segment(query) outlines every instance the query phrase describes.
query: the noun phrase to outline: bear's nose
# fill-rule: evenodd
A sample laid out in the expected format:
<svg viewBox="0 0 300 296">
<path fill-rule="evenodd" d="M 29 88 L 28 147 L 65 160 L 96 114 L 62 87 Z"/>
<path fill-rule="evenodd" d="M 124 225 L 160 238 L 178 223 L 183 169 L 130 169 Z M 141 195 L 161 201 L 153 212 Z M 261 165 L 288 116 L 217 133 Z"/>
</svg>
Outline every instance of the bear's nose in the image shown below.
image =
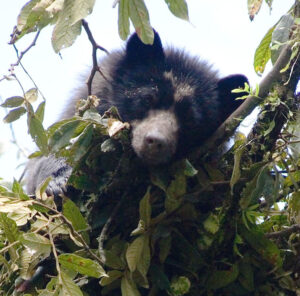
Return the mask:
<svg viewBox="0 0 300 296">
<path fill-rule="evenodd" d="M 150 154 L 157 153 L 161 152 L 162 151 L 166 148 L 167 144 L 165 137 L 163 137 L 163 135 L 157 132 L 150 132 L 146 134 L 144 139 L 144 143 L 148 150 L 149 150 Z"/>
</svg>

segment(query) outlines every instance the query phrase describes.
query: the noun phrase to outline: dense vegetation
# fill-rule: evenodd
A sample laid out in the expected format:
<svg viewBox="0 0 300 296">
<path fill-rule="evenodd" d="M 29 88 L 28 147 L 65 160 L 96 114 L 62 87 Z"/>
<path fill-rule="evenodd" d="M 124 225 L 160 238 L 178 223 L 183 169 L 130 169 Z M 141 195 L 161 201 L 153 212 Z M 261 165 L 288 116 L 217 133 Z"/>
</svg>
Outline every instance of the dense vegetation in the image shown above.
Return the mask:
<svg viewBox="0 0 300 296">
<path fill-rule="evenodd" d="M 270 58 L 274 67 L 255 90 L 246 85 L 244 90 L 235 90 L 249 93 L 244 104 L 221 126 L 211 139 L 185 159 L 161 168 L 147 169 L 139 163 L 130 145 L 130 126 L 120 121 L 117 109 L 112 108 L 101 117 L 96 111 L 95 106 L 100 98 L 91 96 L 79 104 L 76 117 L 55 123 L 47 129 L 43 128 L 44 101 L 34 110 L 32 103 L 38 98 L 38 90 L 34 88 L 24 92 L 24 96 L 10 97 L 1 106 L 10 110 L 4 121 L 9 124 L 26 114 L 30 134 L 39 149 L 31 158 L 51 153 L 65 157 L 75 170 L 69 180 L 70 190 L 61 198 L 47 197 L 45 191 L 50 178 L 44 182 L 33 197 L 26 195 L 16 180 L 10 189 L 0 185 L 0 295 L 7 295 L 110 295 L 134 296 L 145 295 L 300 295 L 299 273 L 300 227 L 299 94 L 296 89 L 300 74 L 300 1 L 296 0 L 292 8 L 266 34 L 256 51 L 254 65 L 256 72 L 261 74 Z M 84 19 L 92 11 L 95 0 L 32 0 L 25 5 L 20 13 L 17 26 L 12 37 L 12 43 L 33 31 L 39 32 L 47 25 L 54 24 L 52 43 L 56 52 L 73 43 L 82 28 L 88 32 L 95 52 L 98 48 Z M 152 43 L 153 34 L 144 0 L 116 0 L 119 10 L 119 31 L 121 39 L 127 39 L 130 20 L 144 43 Z M 258 105 L 261 109 L 257 121 L 248 136 L 236 134 L 234 146 L 215 162 L 216 147 L 228 140 L 239 123 Z M 184 0 L 165 0 L 174 15 L 188 20 L 187 5 Z M 248 0 L 250 18 L 253 19 L 262 4 L 262 0 Z M 94 60 L 91 82 L 98 66 Z M 265 1 L 271 7 L 272 1 Z"/>
</svg>

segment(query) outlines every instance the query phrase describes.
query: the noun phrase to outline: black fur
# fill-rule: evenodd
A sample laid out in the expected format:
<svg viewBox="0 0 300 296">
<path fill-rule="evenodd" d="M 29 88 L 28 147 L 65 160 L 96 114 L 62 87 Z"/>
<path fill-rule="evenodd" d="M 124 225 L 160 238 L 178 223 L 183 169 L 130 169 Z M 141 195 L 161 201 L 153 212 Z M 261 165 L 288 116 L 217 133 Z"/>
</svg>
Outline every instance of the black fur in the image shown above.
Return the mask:
<svg viewBox="0 0 300 296">
<path fill-rule="evenodd" d="M 111 106 L 116 106 L 123 121 L 131 123 L 132 127 L 132 145 L 137 155 L 146 163 L 152 165 L 160 164 L 185 155 L 194 147 L 201 145 L 242 102 L 235 100 L 236 94 L 232 94 L 231 90 L 239 87 L 243 87 L 245 82 L 248 82 L 246 77 L 242 75 L 233 75 L 220 79 L 217 73 L 207 63 L 180 50 L 172 48 L 164 50 L 161 43 L 159 35 L 155 32 L 154 45 L 146 45 L 141 42 L 136 34 L 132 35 L 127 43 L 125 50 L 112 53 L 101 61 L 101 69 L 105 77 L 98 75 L 93 83 L 93 91 L 101 100 L 98 110 L 101 115 Z M 71 169 L 64 170 L 63 178 L 59 172 L 66 164 L 51 157 L 45 160 L 41 159 L 30 174 L 28 189 L 31 194 L 41 180 L 51 174 L 54 178 L 55 185 L 51 185 L 57 193 L 56 187 L 61 187 L 61 180 L 69 176 Z M 75 100 L 87 97 L 86 85 L 79 87 L 74 97 L 68 105 L 62 117 L 67 118 L 73 116 L 75 111 Z"/>
</svg>

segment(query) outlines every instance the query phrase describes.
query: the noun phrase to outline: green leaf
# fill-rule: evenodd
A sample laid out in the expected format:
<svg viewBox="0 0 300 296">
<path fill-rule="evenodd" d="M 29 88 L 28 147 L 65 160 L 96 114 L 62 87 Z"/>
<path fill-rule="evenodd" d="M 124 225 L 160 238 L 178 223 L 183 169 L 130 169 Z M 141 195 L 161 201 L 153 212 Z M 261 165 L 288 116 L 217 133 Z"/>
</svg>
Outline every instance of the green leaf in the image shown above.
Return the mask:
<svg viewBox="0 0 300 296">
<path fill-rule="evenodd" d="M 62 49 L 71 46 L 75 41 L 75 40 L 79 34 L 80 36 L 81 30 L 81 21 L 76 22 L 78 23 L 71 24 L 72 12 L 73 4 L 73 0 L 65 0 L 64 3 L 63 9 L 60 13 L 55 27 L 53 31 L 52 38 L 52 45 L 56 53 L 57 53 Z"/>
<path fill-rule="evenodd" d="M 167 276 L 160 266 L 155 264 L 151 264 L 150 273 L 153 284 L 159 288 L 161 290 L 165 290 L 169 292 L 170 292 L 170 284 L 169 280 Z"/>
<path fill-rule="evenodd" d="M 142 235 L 138 237 L 128 246 L 126 253 L 126 258 L 128 265 L 130 271 L 133 272 L 136 270 L 137 266 L 137 265 L 140 261 L 142 257 L 142 253 L 144 249 L 144 245 L 148 243 L 148 240 L 146 236 L 144 235 Z"/>
<path fill-rule="evenodd" d="M 147 284 L 148 286 L 147 274 L 150 266 L 150 262 L 151 258 L 150 249 L 149 236 L 147 235 L 143 235 L 144 239 L 143 249 L 141 255 L 140 259 L 137 263 L 137 269 L 140 273 Z"/>
<path fill-rule="evenodd" d="M 61 271 L 60 276 L 61 281 L 60 281 L 62 285 L 61 290 L 59 296 L 83 296 L 83 294 L 79 287 L 74 283 L 67 273 Z"/>
<path fill-rule="evenodd" d="M 82 121 L 82 119 L 78 117 L 73 117 L 71 118 L 65 119 L 57 122 L 53 124 L 47 129 L 47 133 L 49 138 L 53 137 L 54 133 L 64 125 L 71 122 L 77 121 L 81 121 L 81 123 L 83 126 L 84 127 L 79 126 L 75 133 L 74 137 L 78 136 L 83 130 L 84 128 L 87 124 L 86 122 Z M 65 129 L 68 130 L 68 128 Z"/>
<path fill-rule="evenodd" d="M 3 213 L 0 212 L 0 228 L 2 233 L 2 237 L 6 239 L 11 244 L 17 242 L 20 234 L 17 225 L 15 221 L 7 217 L 7 214 Z M 18 256 L 16 249 L 17 251 L 18 244 L 9 248 L 8 251 L 11 260 L 14 261 L 18 259 L 19 255 Z"/>
<path fill-rule="evenodd" d="M 276 245 L 275 243 L 265 237 L 264 233 L 262 233 L 255 228 L 250 230 L 249 230 L 245 227 L 240 227 L 240 232 L 242 236 L 256 252 L 258 252 L 262 257 L 264 259 L 268 262 L 274 266 L 279 267 L 283 266 L 282 265 L 282 260 L 280 251 Z"/>
<path fill-rule="evenodd" d="M 19 240 L 19 237 L 20 233 L 17 226 L 16 222 L 6 216 L 8 215 L 0 212 L 0 223 L 1 229 L 3 232 L 6 238 L 9 242 L 9 243 L 13 243 Z M 1 211 L 1 207 L 0 209 Z"/>
<path fill-rule="evenodd" d="M 4 103 L 3 103 L 0 105 L 1 107 L 12 108 L 21 106 L 24 102 L 25 101 L 23 97 L 18 96 L 14 96 L 14 97 L 7 98 Z"/>
<path fill-rule="evenodd" d="M 19 107 L 17 108 L 16 108 L 12 110 L 4 117 L 3 121 L 6 123 L 10 123 L 17 120 L 18 119 L 23 115 L 26 113 L 26 109 L 23 107 Z"/>
<path fill-rule="evenodd" d="M 154 33 L 149 21 L 149 18 L 148 11 L 143 0 L 130 0 L 129 3 L 129 12 L 130 18 L 135 28 L 136 32 L 143 43 L 148 44 L 153 44 L 154 38 Z"/>
<path fill-rule="evenodd" d="M 20 183 L 15 180 L 14 180 L 12 188 L 12 192 L 16 193 L 19 197 L 20 199 L 25 200 L 29 200 L 29 198 L 24 192 L 22 187 Z"/>
<path fill-rule="evenodd" d="M 114 281 L 123 276 L 123 272 L 116 270 L 111 270 L 113 271 L 108 271 L 107 276 L 108 277 L 105 277 L 101 278 L 100 283 L 103 287 L 104 286 L 111 284 Z"/>
<path fill-rule="evenodd" d="M 45 192 L 49 184 L 52 179 L 52 176 L 51 176 L 47 178 L 40 184 L 39 184 L 35 191 L 36 198 L 41 199 L 42 199 L 42 196 Z"/>
<path fill-rule="evenodd" d="M 238 279 L 244 288 L 251 292 L 252 290 L 252 293 L 255 289 L 254 278 L 254 273 L 252 265 L 250 263 L 242 261 L 239 265 L 240 275 Z"/>
<path fill-rule="evenodd" d="M 260 43 L 258 47 L 255 52 L 254 61 L 254 69 L 257 74 L 260 75 L 264 72 L 265 67 L 271 56 L 271 53 L 270 46 L 272 38 L 272 34 L 275 28 L 275 26 L 271 27 Z"/>
<path fill-rule="evenodd" d="M 140 296 L 140 294 L 137 288 L 135 283 L 132 279 L 129 273 L 130 272 L 125 272 L 124 276 L 122 277 L 121 284 L 121 288 L 122 296 Z"/>
<path fill-rule="evenodd" d="M 58 258 L 61 265 L 71 270 L 78 272 L 83 275 L 85 275 L 91 277 L 99 278 L 105 276 L 107 276 L 104 270 L 100 264 L 90 259 L 84 258 L 80 256 L 73 254 L 60 254 Z"/>
<path fill-rule="evenodd" d="M 129 13 L 129 1 L 131 0 L 121 0 L 119 1 L 118 12 L 118 27 L 119 35 L 122 40 L 126 40 L 130 32 Z"/>
<path fill-rule="evenodd" d="M 30 102 L 31 103 L 35 102 L 37 100 L 38 96 L 38 92 L 36 88 L 32 88 L 30 89 L 25 93 L 25 97 L 26 101 Z"/>
<path fill-rule="evenodd" d="M 28 118 L 29 132 L 32 138 L 36 144 L 43 153 L 47 155 L 49 153 L 48 144 L 48 139 L 45 131 L 43 126 L 41 122 L 36 116 L 28 114 Z"/>
<path fill-rule="evenodd" d="M 189 19 L 188 12 L 188 8 L 187 4 L 185 0 L 165 0 L 165 1 L 167 4 L 170 11 L 177 17 L 188 21 Z"/>
<path fill-rule="evenodd" d="M 71 150 L 71 156 L 72 154 L 71 160 L 74 162 L 76 162 L 80 160 L 82 156 L 86 154 L 90 145 L 93 135 L 93 124 L 89 124 L 84 130 L 75 143 L 72 147 Z"/>
<path fill-rule="evenodd" d="M 167 196 L 165 200 L 165 207 L 167 212 L 170 212 L 176 210 L 182 203 L 182 198 L 183 196 L 186 192 L 186 177 L 183 172 L 184 171 L 180 170 L 175 174 L 175 178 L 171 183 L 167 190 L 166 194 Z"/>
<path fill-rule="evenodd" d="M 264 189 L 265 183 L 267 182 L 269 167 L 268 169 L 268 165 L 264 165 L 264 166 L 260 168 L 258 172 L 255 176 L 251 181 L 247 183 L 242 193 L 242 197 L 240 200 L 240 205 L 242 209 L 246 209 L 248 206 L 258 202 L 258 200 L 261 196 L 262 193 Z"/>
<path fill-rule="evenodd" d="M 228 286 L 231 283 L 235 281 L 239 273 L 238 265 L 234 264 L 227 270 L 219 270 L 213 271 L 209 277 L 206 285 L 208 289 L 215 290 Z"/>
<path fill-rule="evenodd" d="M 168 237 L 164 237 L 160 239 L 159 244 L 159 258 L 161 263 L 164 263 L 169 254 L 171 249 L 172 239 L 171 235 L 166 236 Z"/>
<path fill-rule="evenodd" d="M 179 276 L 181 277 L 176 277 L 172 279 L 171 285 L 170 287 L 172 292 L 171 295 L 174 296 L 181 296 L 187 294 L 189 291 L 191 286 L 191 282 L 190 281 L 187 277 L 183 276 Z"/>
<path fill-rule="evenodd" d="M 206 220 L 204 221 L 203 225 L 206 231 L 210 232 L 210 233 L 214 234 L 218 231 L 220 226 L 219 223 L 218 219 L 216 215 L 210 214 Z"/>
<path fill-rule="evenodd" d="M 105 258 L 105 265 L 109 267 L 114 269 L 118 269 L 123 270 L 125 267 L 125 263 L 124 263 L 119 255 L 120 254 L 116 254 L 112 251 L 108 250 L 104 250 Z"/>
<path fill-rule="evenodd" d="M 150 194 L 150 189 L 149 187 L 146 193 L 140 202 L 139 206 L 139 210 L 140 218 L 145 223 L 144 225 L 146 229 L 150 226 L 151 214 Z"/>
<path fill-rule="evenodd" d="M 35 115 L 41 123 L 43 122 L 44 118 L 45 104 L 47 103 L 44 101 L 41 103 L 40 103 L 35 113 Z"/>
<path fill-rule="evenodd" d="M 51 132 L 48 131 L 48 133 L 52 134 L 50 137 L 49 141 L 49 145 L 50 149 L 52 152 L 56 152 L 60 149 L 64 147 L 69 144 L 71 138 L 75 137 L 75 132 L 78 126 L 80 125 L 81 121 L 79 120 L 73 120 L 61 125 L 56 125 L 57 129 L 53 132 L 54 127 L 49 127 L 52 128 Z"/>
<path fill-rule="evenodd" d="M 274 129 L 275 125 L 275 120 L 272 120 L 269 125 L 269 126 L 267 130 L 263 132 L 263 136 L 265 137 L 266 136 Z"/>
<path fill-rule="evenodd" d="M 76 231 L 83 231 L 82 233 L 83 237 L 86 242 L 89 242 L 89 237 L 86 231 L 89 227 L 89 226 L 85 219 L 82 215 L 79 209 L 74 202 L 72 202 L 69 198 L 63 205 L 63 213 L 66 218 L 71 222 L 73 226 Z"/>
<path fill-rule="evenodd" d="M 71 25 L 73 25 L 78 22 L 80 21 L 90 14 L 93 10 L 94 4 L 95 4 L 95 0 L 73 0 L 72 14 L 70 22 Z"/>
<path fill-rule="evenodd" d="M 18 31 L 20 31 L 20 32 L 31 26 L 29 23 L 30 16 L 32 12 L 32 8 L 41 0 L 34 0 L 26 3 L 22 8 L 20 13 L 18 17 L 17 26 Z"/>
<path fill-rule="evenodd" d="M 20 242 L 24 245 L 30 249 L 40 253 L 46 254 L 50 254 L 51 250 L 51 244 L 49 240 L 45 237 L 35 233 L 25 233 L 19 237 Z"/>
<path fill-rule="evenodd" d="M 189 161 L 188 159 L 185 159 L 185 166 L 184 173 L 186 176 L 191 177 L 195 176 L 198 172 L 199 171 L 195 169 Z"/>
<path fill-rule="evenodd" d="M 50 23 L 54 21 L 54 15 L 48 12 L 46 7 L 50 4 L 48 0 L 34 0 L 28 2 L 22 9 L 18 17 L 18 25 L 17 23 L 18 34 L 14 34 L 12 41 L 13 42 L 19 39 L 26 34 L 32 32 L 37 31 L 37 29 L 41 29 Z"/>
<path fill-rule="evenodd" d="M 240 133 L 236 138 L 235 146 L 237 147 L 234 152 L 234 165 L 232 174 L 230 182 L 231 191 L 233 192 L 233 188 L 234 186 L 240 178 L 241 174 L 240 169 L 240 164 L 241 158 L 245 149 L 244 150 L 244 146 L 243 146 L 246 141 L 246 137 Z"/>
</svg>

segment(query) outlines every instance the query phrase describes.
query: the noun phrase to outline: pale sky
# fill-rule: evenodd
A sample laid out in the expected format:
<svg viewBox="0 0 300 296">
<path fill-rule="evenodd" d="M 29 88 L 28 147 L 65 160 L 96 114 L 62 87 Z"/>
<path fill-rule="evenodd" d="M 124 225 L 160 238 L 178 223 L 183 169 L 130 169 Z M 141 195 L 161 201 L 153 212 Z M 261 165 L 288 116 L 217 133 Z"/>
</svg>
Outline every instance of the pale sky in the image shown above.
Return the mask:
<svg viewBox="0 0 300 296">
<path fill-rule="evenodd" d="M 251 23 L 247 14 L 247 0 L 187 0 L 189 7 L 190 23 L 181 20 L 173 16 L 169 12 L 164 0 L 146 0 L 152 26 L 158 31 L 164 45 L 171 45 L 185 49 L 193 55 L 197 55 L 210 62 L 224 75 L 235 73 L 242 73 L 249 77 L 250 83 L 254 86 L 262 79 L 256 75 L 253 69 L 253 59 L 255 50 L 267 30 L 277 22 L 281 15 L 287 12 L 295 0 L 274 0 L 273 9 L 270 14 L 268 6 L 264 3 L 260 12 Z M 79 80 L 80 73 L 86 72 L 91 61 L 91 47 L 84 31 L 71 48 L 66 49 L 61 52 L 61 57 L 54 52 L 51 45 L 51 35 L 53 27 L 49 27 L 41 33 L 36 46 L 27 53 L 22 62 L 46 98 L 47 102 L 45 124 L 47 126 L 54 122 L 62 109 L 74 87 Z M 112 8 L 113 0 L 100 1 L 98 0 L 92 14 L 87 20 L 97 42 L 110 51 L 124 46 L 124 42 L 119 38 L 117 30 L 117 9 Z M 18 14 L 21 8 L 27 1 L 14 0 L 6 2 L 0 12 L 0 45 L 1 49 L 0 64 L 0 75 L 8 74 L 9 65 L 17 60 L 13 47 L 7 44 Z M 0 151 L 4 152 L 0 157 L 0 177 L 10 181 L 14 176 L 18 179 L 24 167 L 16 169 L 19 164 L 25 162 L 25 157 L 18 158 L 16 147 L 10 143 L 11 133 L 8 125 L 3 123 L 2 119 L 5 115 L 3 108 L 0 108 Z M 26 131 L 26 117 L 12 125 L 21 146 L 29 153 L 35 150 L 30 137 Z M 0 97 L 4 100 L 10 96 L 22 94 L 16 82 L 10 81 L 0 82 Z M 17 46 L 20 51 L 24 50 L 31 42 L 34 35 L 32 34 L 17 42 Z M 32 83 L 18 68 L 16 72 L 26 89 L 33 88 Z"/>
</svg>

